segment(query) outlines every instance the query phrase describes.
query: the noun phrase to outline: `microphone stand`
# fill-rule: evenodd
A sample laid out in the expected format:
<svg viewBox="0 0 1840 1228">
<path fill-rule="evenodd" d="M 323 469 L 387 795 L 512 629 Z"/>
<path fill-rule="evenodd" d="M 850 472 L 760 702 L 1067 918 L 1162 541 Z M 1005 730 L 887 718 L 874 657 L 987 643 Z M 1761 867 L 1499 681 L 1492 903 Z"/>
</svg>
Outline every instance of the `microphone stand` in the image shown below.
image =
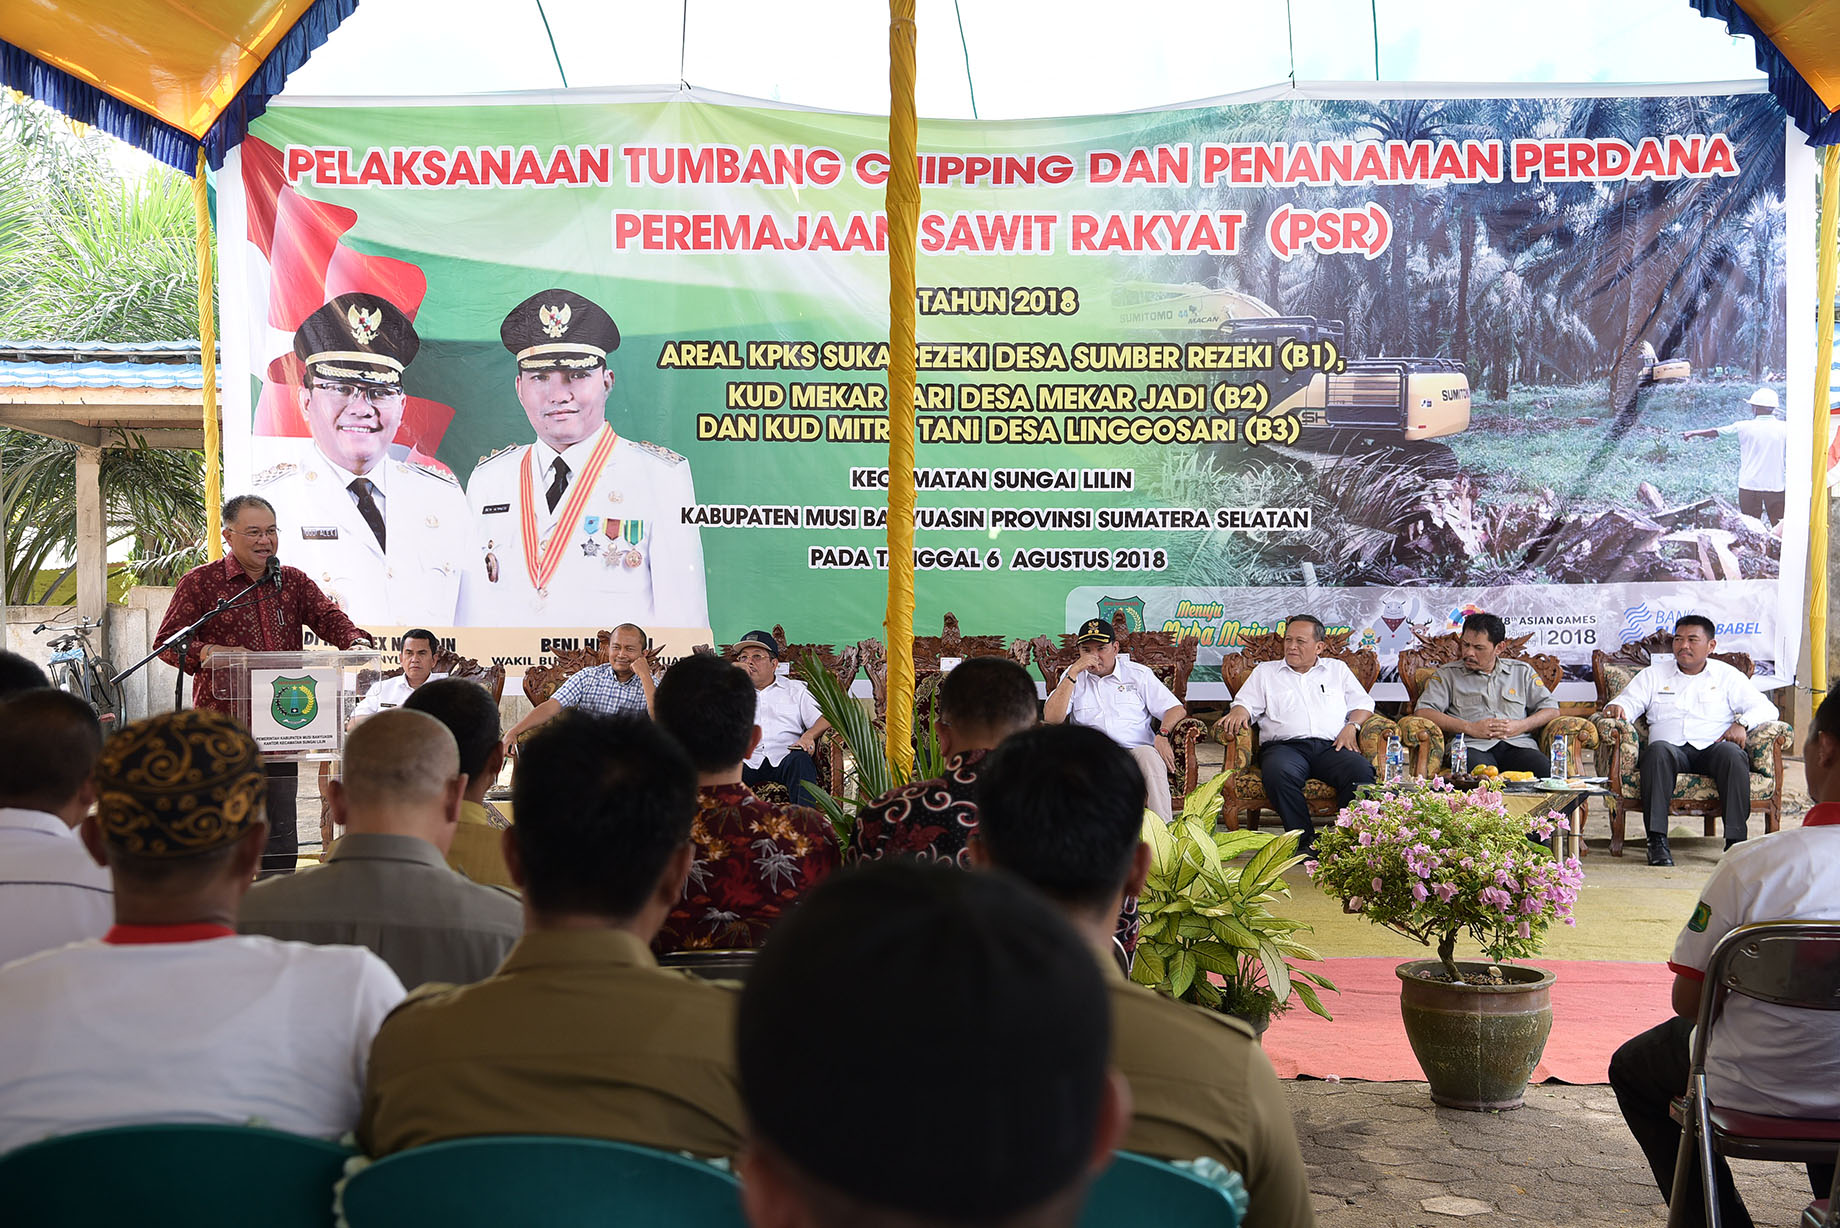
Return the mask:
<svg viewBox="0 0 1840 1228">
<path fill-rule="evenodd" d="M 226 611 L 240 607 L 252 601 L 259 593 L 261 585 L 267 582 L 266 577 L 259 581 L 252 581 L 246 589 L 235 597 L 220 599 L 214 607 L 191 624 L 177 631 L 156 647 L 139 661 L 116 674 L 110 680 L 112 685 L 118 686 L 123 680 L 141 669 L 170 648 L 176 647 L 181 664 L 175 686 L 174 711 L 183 708 L 183 683 L 185 675 L 183 665 L 192 640 L 196 633 L 208 623 Z"/>
</svg>

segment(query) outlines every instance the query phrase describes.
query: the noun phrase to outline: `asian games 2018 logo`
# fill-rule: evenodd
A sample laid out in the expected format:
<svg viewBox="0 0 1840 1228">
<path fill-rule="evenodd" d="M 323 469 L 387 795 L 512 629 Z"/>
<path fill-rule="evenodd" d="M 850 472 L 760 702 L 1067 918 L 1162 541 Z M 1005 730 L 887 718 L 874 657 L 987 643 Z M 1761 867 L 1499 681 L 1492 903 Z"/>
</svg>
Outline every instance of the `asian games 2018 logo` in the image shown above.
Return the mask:
<svg viewBox="0 0 1840 1228">
<path fill-rule="evenodd" d="M 1471 602 L 1466 602 L 1460 606 L 1450 611 L 1447 616 L 1447 624 L 1445 630 L 1459 630 L 1465 618 L 1472 614 L 1485 612 L 1481 607 Z"/>
</svg>

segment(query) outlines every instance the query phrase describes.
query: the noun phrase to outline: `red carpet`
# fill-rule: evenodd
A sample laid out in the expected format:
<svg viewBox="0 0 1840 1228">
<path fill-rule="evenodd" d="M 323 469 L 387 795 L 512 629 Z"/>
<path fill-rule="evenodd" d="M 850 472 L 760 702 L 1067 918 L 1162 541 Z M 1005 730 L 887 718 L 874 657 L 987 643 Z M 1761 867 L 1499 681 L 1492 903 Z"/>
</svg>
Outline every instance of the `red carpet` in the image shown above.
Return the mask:
<svg viewBox="0 0 1840 1228">
<path fill-rule="evenodd" d="M 1391 958 L 1333 958 L 1323 961 L 1322 970 L 1341 990 L 1321 995 L 1334 1020 L 1328 1022 L 1298 1006 L 1275 1020 L 1264 1037 L 1264 1048 L 1281 1078 L 1309 1077 L 1388 1081 L 1422 1081 L 1423 1077 L 1405 1035 L 1399 1011 L 1399 982 L 1393 970 L 1402 960 Z M 1605 1084 L 1609 1057 L 1622 1042 L 1670 1017 L 1673 975 L 1663 964 L 1596 961 L 1529 961 L 1558 975 L 1552 991 L 1554 1020 L 1551 1034 L 1533 1080 L 1582 1084 Z"/>
</svg>

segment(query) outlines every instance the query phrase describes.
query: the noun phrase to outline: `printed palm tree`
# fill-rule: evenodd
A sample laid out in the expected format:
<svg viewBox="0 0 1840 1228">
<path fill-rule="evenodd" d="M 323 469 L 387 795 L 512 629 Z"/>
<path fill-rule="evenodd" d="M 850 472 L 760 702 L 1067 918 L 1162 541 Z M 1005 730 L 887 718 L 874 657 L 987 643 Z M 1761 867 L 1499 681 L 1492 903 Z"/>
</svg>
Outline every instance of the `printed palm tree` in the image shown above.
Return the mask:
<svg viewBox="0 0 1840 1228">
<path fill-rule="evenodd" d="M 75 129 L 44 107 L 15 98 L 0 101 L 0 337 L 17 340 L 134 342 L 182 340 L 196 336 L 197 283 L 189 182 L 157 167 L 138 179 L 126 179 L 111 163 L 107 139 Z M 142 582 L 168 583 L 200 558 L 205 522 L 201 452 L 151 449 L 131 444 L 105 450 L 100 468 L 109 543 L 133 539 L 132 570 Z M 75 445 L 24 432 L 0 429 L 0 504 L 6 547 L 5 599 L 22 604 L 48 561 L 75 556 Z"/>
</svg>

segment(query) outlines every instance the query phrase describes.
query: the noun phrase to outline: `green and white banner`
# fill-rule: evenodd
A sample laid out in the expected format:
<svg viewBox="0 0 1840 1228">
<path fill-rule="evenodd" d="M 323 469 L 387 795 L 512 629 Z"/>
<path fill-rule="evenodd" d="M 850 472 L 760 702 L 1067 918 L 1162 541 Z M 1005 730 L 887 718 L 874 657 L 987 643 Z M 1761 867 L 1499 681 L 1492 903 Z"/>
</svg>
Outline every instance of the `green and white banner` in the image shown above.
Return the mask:
<svg viewBox="0 0 1840 1228">
<path fill-rule="evenodd" d="M 1200 638 L 1203 674 L 1244 635 L 1308 610 L 1383 656 L 1486 608 L 1583 677 L 1592 653 L 1699 611 L 1718 622 L 1720 644 L 1791 675 L 1799 638 L 1808 476 L 1810 161 L 1764 93 L 1322 98 L 1290 89 L 1162 111 L 1020 122 L 921 123 L 916 629 L 955 611 L 967 633 L 1028 637 L 1112 613 Z M 781 622 L 795 641 L 842 643 L 880 634 L 886 591 L 886 120 L 702 95 L 572 93 L 373 104 L 337 100 L 272 107 L 220 179 L 227 386 L 227 494 L 253 489 L 278 505 L 283 560 L 302 567 L 373 630 L 425 625 L 516 668 L 622 621 L 638 622 L 676 649 Z M 325 364 L 382 351 L 400 363 L 401 397 L 327 380 Z M 328 303 L 349 341 L 301 327 Z"/>
</svg>

